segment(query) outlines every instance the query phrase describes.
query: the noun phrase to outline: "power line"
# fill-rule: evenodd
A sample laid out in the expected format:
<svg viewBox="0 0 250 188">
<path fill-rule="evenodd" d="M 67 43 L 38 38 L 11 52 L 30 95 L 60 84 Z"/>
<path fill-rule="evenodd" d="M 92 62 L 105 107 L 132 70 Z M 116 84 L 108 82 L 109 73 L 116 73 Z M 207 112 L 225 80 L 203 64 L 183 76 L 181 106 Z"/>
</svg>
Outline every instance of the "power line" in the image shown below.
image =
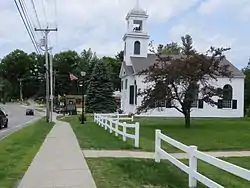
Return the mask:
<svg viewBox="0 0 250 188">
<path fill-rule="evenodd" d="M 44 0 L 42 0 L 42 5 L 43 11 L 45 18 L 46 23 L 47 21 L 47 25 L 48 27 L 48 22 L 45 8 Z"/>
<path fill-rule="evenodd" d="M 35 0 L 30 0 L 34 11 L 35 13 L 36 19 L 38 24 L 38 28 L 41 28 L 41 24 L 37 13 L 36 8 L 34 1 Z"/>
<path fill-rule="evenodd" d="M 25 2 L 23 0 L 19 0 L 20 6 L 21 4 L 21 10 L 22 8 L 27 24 L 28 22 L 28 26 L 32 35 L 34 40 L 36 43 L 37 45 L 36 39 L 37 35 L 35 32 L 35 35 L 33 30 L 34 26 L 34 22 L 33 24 L 32 19 L 30 19 L 27 9 Z"/>
<path fill-rule="evenodd" d="M 37 53 L 41 53 L 40 52 L 38 49 L 37 45 L 32 36 L 32 34 L 31 34 L 29 29 L 22 14 L 20 9 L 16 0 L 14 0 L 15 4 L 17 8 L 21 18 L 24 24 L 30 38 L 32 42 Z"/>
</svg>

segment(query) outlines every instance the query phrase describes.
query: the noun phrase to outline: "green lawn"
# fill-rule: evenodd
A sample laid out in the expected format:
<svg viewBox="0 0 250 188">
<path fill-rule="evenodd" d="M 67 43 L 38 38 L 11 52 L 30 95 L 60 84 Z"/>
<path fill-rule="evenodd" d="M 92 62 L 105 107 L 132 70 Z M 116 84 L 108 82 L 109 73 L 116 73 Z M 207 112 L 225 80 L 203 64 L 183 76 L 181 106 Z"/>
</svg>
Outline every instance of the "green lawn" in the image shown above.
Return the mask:
<svg viewBox="0 0 250 188">
<path fill-rule="evenodd" d="M 69 116 L 71 117 L 66 117 L 61 119 L 70 123 L 75 133 L 81 148 L 86 149 L 133 149 L 133 145 L 129 143 L 125 142 L 122 141 L 121 137 L 116 137 L 113 135 L 108 132 L 110 131 L 106 131 L 101 127 L 96 125 L 93 120 L 93 117 L 87 116 L 87 120 L 88 120 L 84 125 L 79 122 L 78 116 Z"/>
<path fill-rule="evenodd" d="M 204 151 L 211 150 L 250 150 L 250 133 L 250 119 L 230 119 L 202 118 L 192 119 L 192 129 L 184 129 L 184 120 L 180 118 L 181 119 L 165 118 L 141 118 L 134 121 L 140 121 L 140 144 L 143 149 L 149 151 L 153 151 L 154 149 L 155 129 L 159 129 L 165 134 L 170 137 L 175 139 L 187 145 L 197 145 L 199 149 Z M 175 151 L 166 145 L 163 145 L 164 149 L 169 149 L 169 151 Z"/>
<path fill-rule="evenodd" d="M 15 187 L 18 182 L 22 177 L 39 149 L 45 138 L 53 126 L 51 123 L 46 123 L 44 119 L 41 119 L 24 128 L 19 131 L 14 133 L 0 142 L 0 188 L 11 188 Z"/>
<path fill-rule="evenodd" d="M 165 161 L 160 163 L 156 163 L 152 160 L 136 159 L 120 159 L 106 158 L 92 159 L 88 158 L 87 161 L 98 188 L 128 188 L 126 187 L 135 188 L 188 188 L 188 176 L 170 163 Z M 202 163 L 198 163 L 199 171 L 200 172 L 210 178 L 226 187 L 235 188 L 245 188 L 250 186 L 250 183 L 244 180 L 242 180 L 234 176 L 209 165 Z M 233 158 L 227 160 L 230 161 L 250 169 L 250 158 Z M 199 183 L 197 187 L 206 187 Z"/>
<path fill-rule="evenodd" d="M 150 151 L 154 151 L 155 137 L 155 129 L 160 129 L 165 134 L 187 145 L 197 145 L 199 149 L 204 151 L 215 150 L 249 150 L 250 146 L 250 119 L 218 119 L 208 118 L 192 119 L 192 129 L 184 129 L 184 120 L 180 118 L 179 119 L 167 118 L 136 118 L 135 121 L 140 121 L 140 150 Z M 70 122 L 76 134 L 82 148 L 105 149 L 132 149 L 134 144 L 132 139 L 128 139 L 126 143 L 122 141 L 121 137 L 116 137 L 94 123 L 92 117 L 88 117 L 88 121 L 86 126 L 80 124 L 77 116 L 65 118 L 69 122 Z M 179 151 L 165 143 L 161 143 L 163 148 L 170 152 Z"/>
</svg>

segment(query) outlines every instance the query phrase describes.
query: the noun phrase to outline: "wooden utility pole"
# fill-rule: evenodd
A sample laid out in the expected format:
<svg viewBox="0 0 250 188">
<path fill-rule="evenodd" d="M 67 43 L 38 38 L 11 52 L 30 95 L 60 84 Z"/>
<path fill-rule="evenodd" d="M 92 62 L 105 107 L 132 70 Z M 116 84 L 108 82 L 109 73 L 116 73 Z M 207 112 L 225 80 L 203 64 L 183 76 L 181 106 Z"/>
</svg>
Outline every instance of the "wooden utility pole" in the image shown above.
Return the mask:
<svg viewBox="0 0 250 188">
<path fill-rule="evenodd" d="M 52 120 L 52 118 L 50 112 L 49 114 L 50 110 L 53 111 L 53 109 L 49 108 L 53 105 L 50 105 L 51 100 L 50 99 L 50 79 L 53 79 L 51 78 L 50 77 L 50 73 L 48 52 L 50 49 L 48 47 L 48 35 L 50 31 L 56 31 L 59 29 L 55 28 L 48 28 L 48 27 L 44 29 L 39 29 L 35 28 L 35 31 L 43 31 L 45 33 L 44 44 L 41 45 L 45 46 L 45 50 L 46 70 L 46 118 L 47 122 L 51 122 Z"/>
</svg>

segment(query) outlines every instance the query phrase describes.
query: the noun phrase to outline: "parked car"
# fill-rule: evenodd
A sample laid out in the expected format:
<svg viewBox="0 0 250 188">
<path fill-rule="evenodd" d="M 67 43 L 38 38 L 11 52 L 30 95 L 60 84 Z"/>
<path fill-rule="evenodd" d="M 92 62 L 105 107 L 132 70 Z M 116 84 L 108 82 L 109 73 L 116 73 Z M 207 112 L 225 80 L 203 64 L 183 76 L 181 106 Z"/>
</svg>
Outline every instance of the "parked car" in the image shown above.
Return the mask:
<svg viewBox="0 0 250 188">
<path fill-rule="evenodd" d="M 0 129 L 3 128 L 7 128 L 8 126 L 8 114 L 6 113 L 1 109 L 0 110 Z"/>
<path fill-rule="evenodd" d="M 55 106 L 54 108 L 54 112 L 58 113 L 59 114 L 64 113 L 65 112 L 65 108 L 61 106 Z"/>
<path fill-rule="evenodd" d="M 30 115 L 33 116 L 34 114 L 34 110 L 29 108 L 27 109 L 26 110 L 26 115 Z"/>
</svg>

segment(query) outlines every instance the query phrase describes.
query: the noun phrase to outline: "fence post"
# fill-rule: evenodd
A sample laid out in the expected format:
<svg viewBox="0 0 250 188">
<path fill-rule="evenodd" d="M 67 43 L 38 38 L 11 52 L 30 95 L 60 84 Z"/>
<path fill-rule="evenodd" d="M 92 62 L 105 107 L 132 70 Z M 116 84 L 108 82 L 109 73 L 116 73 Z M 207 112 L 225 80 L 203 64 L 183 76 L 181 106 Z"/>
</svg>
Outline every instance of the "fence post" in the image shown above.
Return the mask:
<svg viewBox="0 0 250 188">
<path fill-rule="evenodd" d="M 100 116 L 98 114 L 98 124 L 100 127 L 101 123 L 100 124 L 101 119 Z"/>
<path fill-rule="evenodd" d="M 111 118 L 109 121 L 110 128 L 109 126 L 110 132 L 110 133 L 114 132 L 112 130 L 113 127 L 112 120 Z"/>
<path fill-rule="evenodd" d="M 138 149 L 139 145 L 139 122 L 136 122 L 135 125 L 135 138 L 134 143 L 135 147 L 137 147 Z"/>
<path fill-rule="evenodd" d="M 161 148 L 161 137 L 160 139 L 161 130 L 157 129 L 155 131 L 155 162 L 158 162 L 159 164 L 161 157 L 159 151 L 158 153 L 158 148 Z"/>
<path fill-rule="evenodd" d="M 131 119 L 132 123 L 134 120 L 134 116 L 132 114 Z"/>
<path fill-rule="evenodd" d="M 119 122 L 120 117 L 118 116 L 120 116 L 118 112 L 117 115 L 117 121 Z"/>
<path fill-rule="evenodd" d="M 195 188 L 197 185 L 197 180 L 194 178 L 193 173 L 196 172 L 197 172 L 197 158 L 195 156 L 195 151 L 197 151 L 197 146 L 189 146 L 188 154 L 189 158 L 189 188 Z"/>
<path fill-rule="evenodd" d="M 126 122 L 123 122 L 123 141 L 126 141 Z"/>
<path fill-rule="evenodd" d="M 105 130 L 107 130 L 107 118 L 106 117 L 103 119 L 104 121 Z"/>
<path fill-rule="evenodd" d="M 100 117 L 100 123 L 101 127 L 104 127 L 104 119 L 103 118 L 105 117 L 101 116 Z"/>
<path fill-rule="evenodd" d="M 118 136 L 118 122 L 115 121 L 115 136 Z"/>
</svg>

